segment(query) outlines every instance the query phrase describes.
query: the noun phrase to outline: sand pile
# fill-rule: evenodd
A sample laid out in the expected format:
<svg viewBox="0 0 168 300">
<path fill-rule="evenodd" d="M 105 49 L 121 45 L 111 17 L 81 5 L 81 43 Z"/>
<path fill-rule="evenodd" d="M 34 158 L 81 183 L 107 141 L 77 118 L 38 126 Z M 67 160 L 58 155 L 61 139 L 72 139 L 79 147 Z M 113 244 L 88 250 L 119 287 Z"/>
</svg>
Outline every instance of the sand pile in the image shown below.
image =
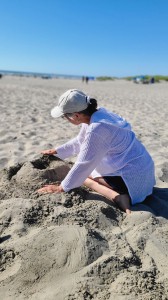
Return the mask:
<svg viewBox="0 0 168 300">
<path fill-rule="evenodd" d="M 168 188 L 155 188 L 153 196 L 141 204 L 135 206 L 131 215 L 127 216 L 101 196 L 81 187 L 68 193 L 60 194 L 37 195 L 36 190 L 45 184 L 61 181 L 69 170 L 70 165 L 56 158 L 46 156 L 30 161 L 23 162 L 2 170 L 0 174 L 0 220 L 1 228 L 0 299 L 56 300 L 73 300 L 106 299 L 125 300 L 144 299 L 148 300 L 159 299 L 166 300 L 168 296 L 168 264 L 167 260 L 168 246 Z"/>
</svg>

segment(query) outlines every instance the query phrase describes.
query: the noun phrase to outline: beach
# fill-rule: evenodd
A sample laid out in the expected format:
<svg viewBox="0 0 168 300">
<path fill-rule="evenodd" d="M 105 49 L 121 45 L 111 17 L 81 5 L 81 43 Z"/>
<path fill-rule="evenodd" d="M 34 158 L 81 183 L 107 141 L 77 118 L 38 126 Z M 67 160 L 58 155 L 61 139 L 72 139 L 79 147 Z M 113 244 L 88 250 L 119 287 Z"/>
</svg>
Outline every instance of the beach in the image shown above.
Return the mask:
<svg viewBox="0 0 168 300">
<path fill-rule="evenodd" d="M 91 299 L 100 300 L 108 299 L 123 300 L 161 300 L 168 300 L 168 264 L 167 260 L 168 246 L 168 127 L 167 119 L 168 103 L 168 83 L 163 81 L 155 84 L 136 84 L 131 81 L 120 79 L 105 81 L 90 80 L 87 84 L 78 79 L 71 79 L 53 78 L 49 79 L 15 76 L 3 76 L 0 80 L 0 99 L 1 115 L 0 138 L 0 211 L 1 236 L 0 243 L 1 254 L 0 267 L 0 298 L 4 300 L 24 299 L 49 300 L 87 300 Z M 64 162 L 56 158 L 42 157 L 41 151 L 47 149 L 56 147 L 74 137 L 79 131 L 79 127 L 73 125 L 62 119 L 53 119 L 50 114 L 51 109 L 56 105 L 59 97 L 62 93 L 71 88 L 76 88 L 98 100 L 98 104 L 118 114 L 127 119 L 137 136 L 146 147 L 151 155 L 155 164 L 156 180 L 153 196 L 144 202 L 133 207 L 131 215 L 127 215 L 101 196 L 82 187 L 60 195 L 38 195 L 36 190 L 48 182 L 59 182 L 65 177 L 75 158 L 69 158 Z"/>
</svg>

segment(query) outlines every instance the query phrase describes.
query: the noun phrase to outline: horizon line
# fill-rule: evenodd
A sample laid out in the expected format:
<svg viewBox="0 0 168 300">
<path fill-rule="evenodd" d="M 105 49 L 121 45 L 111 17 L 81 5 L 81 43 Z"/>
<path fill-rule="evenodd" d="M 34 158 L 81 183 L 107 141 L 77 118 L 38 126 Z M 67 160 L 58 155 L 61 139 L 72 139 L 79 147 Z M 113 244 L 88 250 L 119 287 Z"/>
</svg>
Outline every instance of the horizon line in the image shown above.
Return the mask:
<svg viewBox="0 0 168 300">
<path fill-rule="evenodd" d="M 12 70 L 1 70 L 0 68 L 0 73 L 6 72 L 13 73 L 26 74 L 43 75 L 61 76 L 80 77 L 86 77 L 86 75 L 82 75 L 69 74 L 65 74 L 49 72 L 42 72 L 36 71 L 38 72 L 32 71 L 28 71 Z M 111 78 L 125 78 L 132 77 L 149 76 L 160 76 L 167 77 L 168 75 L 154 74 L 156 75 L 150 74 L 139 74 L 137 75 L 131 75 L 121 76 L 101 75 L 95 76 L 91 75 L 87 75 L 90 79 L 91 78 L 108 77 Z"/>
</svg>

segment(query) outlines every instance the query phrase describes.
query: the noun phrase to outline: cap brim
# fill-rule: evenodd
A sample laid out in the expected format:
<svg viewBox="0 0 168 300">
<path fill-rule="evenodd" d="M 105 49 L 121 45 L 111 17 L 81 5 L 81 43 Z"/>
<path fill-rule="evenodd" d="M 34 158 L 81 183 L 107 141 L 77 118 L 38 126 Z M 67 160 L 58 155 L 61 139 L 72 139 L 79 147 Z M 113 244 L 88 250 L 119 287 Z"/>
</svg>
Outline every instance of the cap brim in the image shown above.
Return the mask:
<svg viewBox="0 0 168 300">
<path fill-rule="evenodd" d="M 61 110 L 59 106 L 54 107 L 51 111 L 51 116 L 54 118 L 58 118 L 64 115 L 63 111 Z"/>
</svg>

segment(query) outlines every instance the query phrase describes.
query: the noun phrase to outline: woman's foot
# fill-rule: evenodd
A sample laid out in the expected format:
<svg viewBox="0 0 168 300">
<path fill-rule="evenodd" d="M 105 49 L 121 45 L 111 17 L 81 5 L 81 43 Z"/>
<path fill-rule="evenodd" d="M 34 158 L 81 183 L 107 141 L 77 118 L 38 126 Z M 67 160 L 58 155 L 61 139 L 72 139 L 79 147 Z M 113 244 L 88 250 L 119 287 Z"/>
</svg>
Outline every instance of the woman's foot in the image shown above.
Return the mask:
<svg viewBox="0 0 168 300">
<path fill-rule="evenodd" d="M 93 190 L 97 192 L 105 197 L 111 201 L 128 214 L 132 213 L 131 212 L 130 200 L 129 195 L 125 194 L 122 194 L 122 195 L 113 190 L 112 190 L 110 186 L 105 186 L 104 184 L 100 184 L 100 183 L 90 178 L 87 178 L 84 183 L 84 185 Z"/>
<path fill-rule="evenodd" d="M 126 212 L 126 214 L 130 214 L 131 212 L 130 197 L 126 194 L 120 194 L 122 195 L 117 195 L 113 200 L 117 205 L 119 208 Z"/>
</svg>

